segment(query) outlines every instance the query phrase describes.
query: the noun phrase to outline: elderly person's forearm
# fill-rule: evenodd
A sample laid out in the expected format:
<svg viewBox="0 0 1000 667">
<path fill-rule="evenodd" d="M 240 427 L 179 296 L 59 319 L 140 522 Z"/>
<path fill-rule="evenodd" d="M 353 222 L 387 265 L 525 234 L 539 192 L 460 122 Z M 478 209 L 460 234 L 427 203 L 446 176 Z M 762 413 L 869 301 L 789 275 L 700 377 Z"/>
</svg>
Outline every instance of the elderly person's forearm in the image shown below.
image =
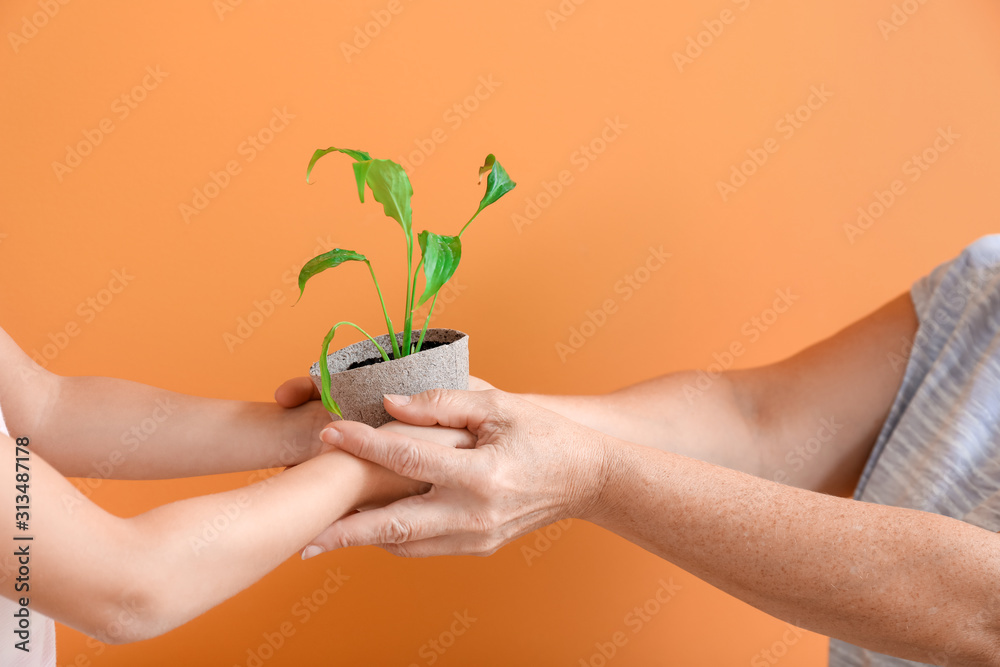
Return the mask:
<svg viewBox="0 0 1000 667">
<path fill-rule="evenodd" d="M 994 584 L 1000 575 L 1000 538 L 995 534 L 957 520 L 928 513 L 843 499 L 785 486 L 692 459 L 620 442 L 600 447 L 604 454 L 596 465 L 607 472 L 607 478 L 588 518 L 760 609 L 802 627 L 847 640 L 867 648 L 923 662 L 954 665 L 1000 665 L 1000 594 Z"/>
<path fill-rule="evenodd" d="M 731 347 L 706 369 L 674 372 L 605 394 L 554 396 L 524 393 L 523 398 L 584 425 L 622 440 L 669 451 L 806 489 L 850 496 L 903 378 L 897 367 L 885 360 L 900 351 L 900 341 L 913 339 L 918 324 L 910 296 L 904 293 L 872 313 L 822 341 L 782 361 L 754 368 L 726 371 L 738 361 L 740 347 Z"/>
</svg>

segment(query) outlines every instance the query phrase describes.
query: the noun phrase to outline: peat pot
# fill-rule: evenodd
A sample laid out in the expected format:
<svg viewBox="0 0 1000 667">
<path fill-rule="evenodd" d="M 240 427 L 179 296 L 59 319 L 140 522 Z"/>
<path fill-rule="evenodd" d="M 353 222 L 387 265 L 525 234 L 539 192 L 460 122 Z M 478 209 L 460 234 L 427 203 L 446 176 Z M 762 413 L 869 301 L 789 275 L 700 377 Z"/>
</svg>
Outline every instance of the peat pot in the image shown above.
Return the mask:
<svg viewBox="0 0 1000 667">
<path fill-rule="evenodd" d="M 366 339 L 328 355 L 327 362 L 331 375 L 331 395 L 343 411 L 343 419 L 357 421 L 376 427 L 393 420 L 383 407 L 383 394 L 413 395 L 434 388 L 467 390 L 469 377 L 468 336 L 462 332 L 450 329 L 428 329 L 421 352 L 393 360 L 389 335 L 377 336 L 376 341 L 389 353 L 390 361 L 383 360 L 374 344 Z M 310 377 L 317 387 L 321 387 L 320 367 L 317 361 L 310 369 Z M 420 330 L 412 332 L 412 343 L 416 344 L 420 334 Z M 397 332 L 396 337 L 402 349 L 403 334 Z"/>
</svg>

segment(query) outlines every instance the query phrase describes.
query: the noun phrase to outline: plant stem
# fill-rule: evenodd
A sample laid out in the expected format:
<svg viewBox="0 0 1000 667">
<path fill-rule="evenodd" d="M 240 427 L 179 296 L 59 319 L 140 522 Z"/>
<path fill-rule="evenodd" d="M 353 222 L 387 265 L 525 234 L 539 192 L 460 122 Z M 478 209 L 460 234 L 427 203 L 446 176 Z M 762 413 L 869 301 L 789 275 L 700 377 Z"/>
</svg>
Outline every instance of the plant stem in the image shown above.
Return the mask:
<svg viewBox="0 0 1000 667">
<path fill-rule="evenodd" d="M 421 350 L 422 346 L 427 330 L 438 296 L 440 292 L 437 292 L 433 298 L 431 307 L 426 318 L 421 334 L 417 343 L 415 351 L 418 352 Z"/>
<path fill-rule="evenodd" d="M 411 348 L 412 328 L 412 312 L 411 297 L 413 277 L 412 272 L 413 241 L 411 232 L 407 239 L 407 277 L 404 328 L 403 335 L 402 356 L 407 356 L 410 352 Z M 395 339 L 395 332 L 390 332 L 390 335 Z"/>
<path fill-rule="evenodd" d="M 342 321 L 332 327 L 324 339 L 319 362 L 321 377 L 321 398 L 325 408 L 343 419 L 342 411 L 331 395 L 331 378 L 327 359 L 329 348 L 337 329 L 344 325 L 352 326 L 368 338 L 376 347 L 385 361 L 389 361 L 389 357 L 383 347 L 369 334 L 359 326 L 349 321 Z"/>
<path fill-rule="evenodd" d="M 424 260 L 423 255 L 418 263 L 416 268 L 413 273 L 413 280 L 412 289 L 410 297 L 410 316 L 412 320 L 413 311 L 417 309 L 415 294 L 416 293 L 418 276 L 421 268 L 423 266 Z"/>
<path fill-rule="evenodd" d="M 417 287 L 417 281 L 418 275 L 422 266 L 425 258 L 421 257 L 413 273 L 413 281 L 411 294 L 410 299 L 411 309 L 414 310 L 417 308 L 415 294 Z"/>
<path fill-rule="evenodd" d="M 431 317 L 440 291 L 434 294 L 431 307 L 425 320 L 421 334 L 415 347 L 414 352 L 419 352 L 422 348 L 422 346 Z M 461 229 L 458 236 L 460 238 L 468 226 L 476 219 L 483 209 L 481 207 Z M 414 273 L 414 292 L 416 276 Z M 424 261 L 421 258 L 421 263 Z"/>
<path fill-rule="evenodd" d="M 384 314 L 389 335 L 391 340 L 394 358 L 401 358 L 399 345 L 397 343 L 393 324 L 390 317 L 378 282 L 375 275 L 370 261 L 364 260 L 368 266 L 380 300 L 382 309 Z"/>
<path fill-rule="evenodd" d="M 481 208 L 476 211 L 476 213 L 470 219 L 462 228 L 458 235 L 459 238 L 461 238 L 463 233 L 470 224 L 476 219 L 483 209 Z"/>
</svg>

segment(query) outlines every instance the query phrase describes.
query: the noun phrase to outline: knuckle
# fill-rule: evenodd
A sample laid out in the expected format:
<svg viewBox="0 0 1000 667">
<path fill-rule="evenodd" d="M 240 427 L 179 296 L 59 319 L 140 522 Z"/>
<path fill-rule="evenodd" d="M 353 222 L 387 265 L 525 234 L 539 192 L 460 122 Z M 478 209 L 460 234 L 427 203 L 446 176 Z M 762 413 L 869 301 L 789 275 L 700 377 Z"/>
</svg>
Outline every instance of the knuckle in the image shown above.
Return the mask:
<svg viewBox="0 0 1000 667">
<path fill-rule="evenodd" d="M 487 404 L 489 408 L 485 422 L 490 425 L 495 432 L 502 433 L 511 429 L 515 424 L 515 408 L 512 404 L 512 398 L 504 392 L 499 390 L 493 389 L 482 393 L 486 394 Z"/>
<path fill-rule="evenodd" d="M 359 433 L 352 433 L 348 430 L 342 430 L 345 442 L 352 438 L 356 444 L 356 451 L 358 456 L 369 460 L 378 452 L 378 432 L 365 425 L 361 425 L 366 427 Z"/>
<path fill-rule="evenodd" d="M 481 477 L 479 488 L 480 494 L 489 502 L 494 502 L 505 494 L 508 488 L 506 477 L 503 471 L 494 467 L 485 472 Z"/>
<path fill-rule="evenodd" d="M 448 391 L 440 388 L 436 388 L 425 391 L 424 394 L 425 399 L 430 406 L 434 408 L 437 408 L 447 401 L 448 395 Z"/>
<path fill-rule="evenodd" d="M 326 542 L 329 544 L 323 545 L 330 549 L 340 549 L 352 546 L 354 546 L 351 536 L 347 531 L 337 531 L 328 536 Z"/>
<path fill-rule="evenodd" d="M 387 545 L 398 545 L 409 540 L 412 533 L 412 526 L 407 522 L 397 517 L 391 517 L 385 526 L 380 541 Z"/>
<path fill-rule="evenodd" d="M 487 535 L 492 533 L 500 527 L 501 519 L 499 512 L 493 508 L 486 508 L 470 515 L 470 530 L 477 535 Z"/>
<path fill-rule="evenodd" d="M 484 397 L 489 405 L 496 409 L 500 408 L 506 404 L 506 394 L 498 389 L 492 388 L 482 392 Z"/>
<path fill-rule="evenodd" d="M 414 478 L 420 474 L 422 466 L 422 459 L 419 447 L 412 439 L 408 438 L 401 442 L 394 452 L 391 462 L 391 467 L 397 472 L 405 477 Z"/>
</svg>

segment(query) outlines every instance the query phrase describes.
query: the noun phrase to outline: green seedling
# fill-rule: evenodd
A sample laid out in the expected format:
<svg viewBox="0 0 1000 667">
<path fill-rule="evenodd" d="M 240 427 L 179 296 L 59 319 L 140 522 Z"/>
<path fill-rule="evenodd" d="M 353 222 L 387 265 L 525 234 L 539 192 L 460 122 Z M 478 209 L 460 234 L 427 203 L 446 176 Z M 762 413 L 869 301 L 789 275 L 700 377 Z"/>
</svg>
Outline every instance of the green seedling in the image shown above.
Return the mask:
<svg viewBox="0 0 1000 667">
<path fill-rule="evenodd" d="M 325 155 L 335 152 L 343 153 L 354 159 L 353 167 L 359 198 L 363 204 L 367 185 L 377 203 L 382 204 L 385 214 L 397 222 L 404 233 L 406 244 L 407 279 L 402 340 L 404 344 L 400 345 L 378 281 L 371 263 L 365 256 L 357 252 L 338 248 L 317 256 L 305 264 L 298 277 L 301 300 L 307 281 L 316 275 L 347 262 L 362 262 L 367 266 L 380 301 L 391 344 L 391 359 L 397 359 L 420 352 L 440 290 L 453 276 L 460 262 L 462 251 L 461 236 L 485 208 L 498 200 L 516 185 L 491 153 L 479 171 L 479 182 L 488 173 L 486 191 L 476 211 L 455 236 L 442 235 L 422 230 L 416 238 L 421 254 L 415 270 L 413 266 L 414 246 L 411 201 L 413 190 L 407 174 L 400 165 L 390 160 L 373 159 L 366 151 L 330 147 L 316 150 L 309 162 L 306 174 L 307 184 L 316 162 Z M 372 335 L 353 322 L 343 321 L 334 325 L 324 338 L 319 365 L 322 379 L 321 398 L 327 410 L 343 418 L 339 405 L 330 394 L 330 372 L 326 361 L 331 343 L 337 330 L 344 325 L 355 328 L 373 343 L 384 361 L 390 361 L 390 353 L 381 346 Z M 430 299 L 431 305 L 416 343 L 412 343 L 414 311 Z M 417 282 L 422 269 L 424 278 L 422 295 L 417 299 Z"/>
</svg>

